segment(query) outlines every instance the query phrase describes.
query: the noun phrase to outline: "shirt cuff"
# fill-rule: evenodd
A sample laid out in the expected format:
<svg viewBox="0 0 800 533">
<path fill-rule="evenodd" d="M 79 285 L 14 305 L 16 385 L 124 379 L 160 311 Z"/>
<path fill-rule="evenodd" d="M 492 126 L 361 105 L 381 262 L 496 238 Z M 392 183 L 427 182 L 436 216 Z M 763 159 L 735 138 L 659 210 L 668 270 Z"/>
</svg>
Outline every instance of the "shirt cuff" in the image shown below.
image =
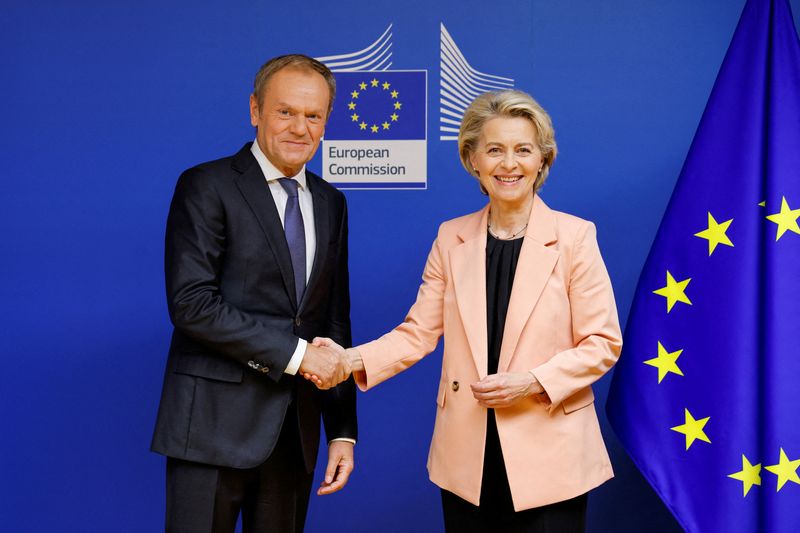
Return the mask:
<svg viewBox="0 0 800 533">
<path fill-rule="evenodd" d="M 308 342 L 302 338 L 298 339 L 298 343 L 296 348 L 284 372 L 284 373 L 292 375 L 296 375 L 303 360 L 307 346 Z"/>
<path fill-rule="evenodd" d="M 350 443 L 354 445 L 356 444 L 356 440 L 351 438 L 350 438 L 340 437 L 342 438 L 337 438 L 331 439 L 328 444 L 332 442 L 341 441 Z"/>
</svg>

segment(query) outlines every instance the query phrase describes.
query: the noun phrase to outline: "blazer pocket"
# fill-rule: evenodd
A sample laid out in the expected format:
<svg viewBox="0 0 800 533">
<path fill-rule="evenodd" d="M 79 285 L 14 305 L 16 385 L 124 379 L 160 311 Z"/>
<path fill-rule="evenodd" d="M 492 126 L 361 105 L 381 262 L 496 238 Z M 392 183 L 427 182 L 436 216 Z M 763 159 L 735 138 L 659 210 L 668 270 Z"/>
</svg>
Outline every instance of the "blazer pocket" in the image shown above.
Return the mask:
<svg viewBox="0 0 800 533">
<path fill-rule="evenodd" d="M 178 354 L 175 373 L 199 377 L 219 381 L 235 383 L 240 383 L 243 379 L 244 367 L 233 360 L 226 359 L 221 356 L 202 354 L 193 354 L 183 353 Z"/>
<path fill-rule="evenodd" d="M 594 395 L 590 386 L 577 392 L 562 402 L 562 405 L 565 415 L 588 406 L 594 402 Z"/>
</svg>

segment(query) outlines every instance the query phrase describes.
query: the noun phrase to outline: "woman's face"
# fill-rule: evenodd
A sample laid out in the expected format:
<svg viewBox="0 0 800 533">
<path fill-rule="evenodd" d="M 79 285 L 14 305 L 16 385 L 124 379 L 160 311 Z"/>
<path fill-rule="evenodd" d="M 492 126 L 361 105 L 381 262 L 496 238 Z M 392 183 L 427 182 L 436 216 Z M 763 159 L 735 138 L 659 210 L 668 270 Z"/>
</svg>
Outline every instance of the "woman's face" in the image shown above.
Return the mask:
<svg viewBox="0 0 800 533">
<path fill-rule="evenodd" d="M 490 120 L 484 124 L 478 144 L 474 152 L 470 157 L 470 161 L 478 173 L 478 178 L 493 203 L 506 204 L 510 206 L 519 205 L 531 200 L 534 183 L 543 164 L 543 160 L 537 144 L 535 129 L 533 125 L 528 119 L 520 117 L 498 117 Z"/>
</svg>

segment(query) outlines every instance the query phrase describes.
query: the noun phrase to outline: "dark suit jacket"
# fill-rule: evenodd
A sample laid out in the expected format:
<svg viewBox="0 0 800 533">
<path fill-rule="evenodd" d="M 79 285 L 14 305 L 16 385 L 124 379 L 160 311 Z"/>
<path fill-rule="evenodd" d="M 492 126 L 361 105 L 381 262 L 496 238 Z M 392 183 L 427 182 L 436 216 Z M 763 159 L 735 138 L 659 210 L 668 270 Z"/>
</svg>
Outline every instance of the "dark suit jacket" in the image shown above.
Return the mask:
<svg viewBox="0 0 800 533">
<path fill-rule="evenodd" d="M 316 336 L 328 336 L 343 345 L 350 346 L 347 212 L 344 195 L 320 178 L 306 171 L 308 186 L 312 194 L 316 233 L 316 252 L 310 278 L 301 303 L 296 300 L 290 255 L 276 207 L 265 179 L 248 143 L 235 156 L 205 163 L 184 172 L 178 180 L 167 223 L 165 265 L 168 306 L 174 328 L 151 450 L 167 456 L 218 466 L 249 468 L 259 465 L 271 454 L 286 416 L 297 416 L 305 463 L 309 472 L 315 467 L 321 412 L 328 440 L 339 437 L 357 438 L 355 390 L 351 379 L 330 391 L 319 391 L 302 377 L 283 374 L 300 337 L 309 340 Z M 294 396 L 294 407 L 286 412 Z"/>
</svg>

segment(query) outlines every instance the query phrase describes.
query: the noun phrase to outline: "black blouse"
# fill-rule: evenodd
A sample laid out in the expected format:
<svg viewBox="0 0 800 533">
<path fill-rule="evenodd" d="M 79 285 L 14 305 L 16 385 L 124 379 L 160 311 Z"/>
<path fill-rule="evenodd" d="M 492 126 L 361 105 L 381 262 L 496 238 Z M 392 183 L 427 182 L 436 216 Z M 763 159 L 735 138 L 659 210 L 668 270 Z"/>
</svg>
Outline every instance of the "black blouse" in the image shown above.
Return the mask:
<svg viewBox="0 0 800 533">
<path fill-rule="evenodd" d="M 520 237 L 512 240 L 500 240 L 488 234 L 487 240 L 486 259 L 487 330 L 488 336 L 488 375 L 497 373 L 499 359 L 508 307 L 518 260 L 524 237 Z"/>
<path fill-rule="evenodd" d="M 517 264 L 523 241 L 522 237 L 512 240 L 499 240 L 489 234 L 487 239 L 486 258 L 487 331 L 488 337 L 488 366 L 487 370 L 489 375 L 497 373 L 499 358 L 507 313 Z M 480 506 L 491 512 L 497 512 L 505 516 L 514 515 L 514 510 L 498 433 L 494 409 L 489 408 L 487 412 L 487 425 Z"/>
</svg>

